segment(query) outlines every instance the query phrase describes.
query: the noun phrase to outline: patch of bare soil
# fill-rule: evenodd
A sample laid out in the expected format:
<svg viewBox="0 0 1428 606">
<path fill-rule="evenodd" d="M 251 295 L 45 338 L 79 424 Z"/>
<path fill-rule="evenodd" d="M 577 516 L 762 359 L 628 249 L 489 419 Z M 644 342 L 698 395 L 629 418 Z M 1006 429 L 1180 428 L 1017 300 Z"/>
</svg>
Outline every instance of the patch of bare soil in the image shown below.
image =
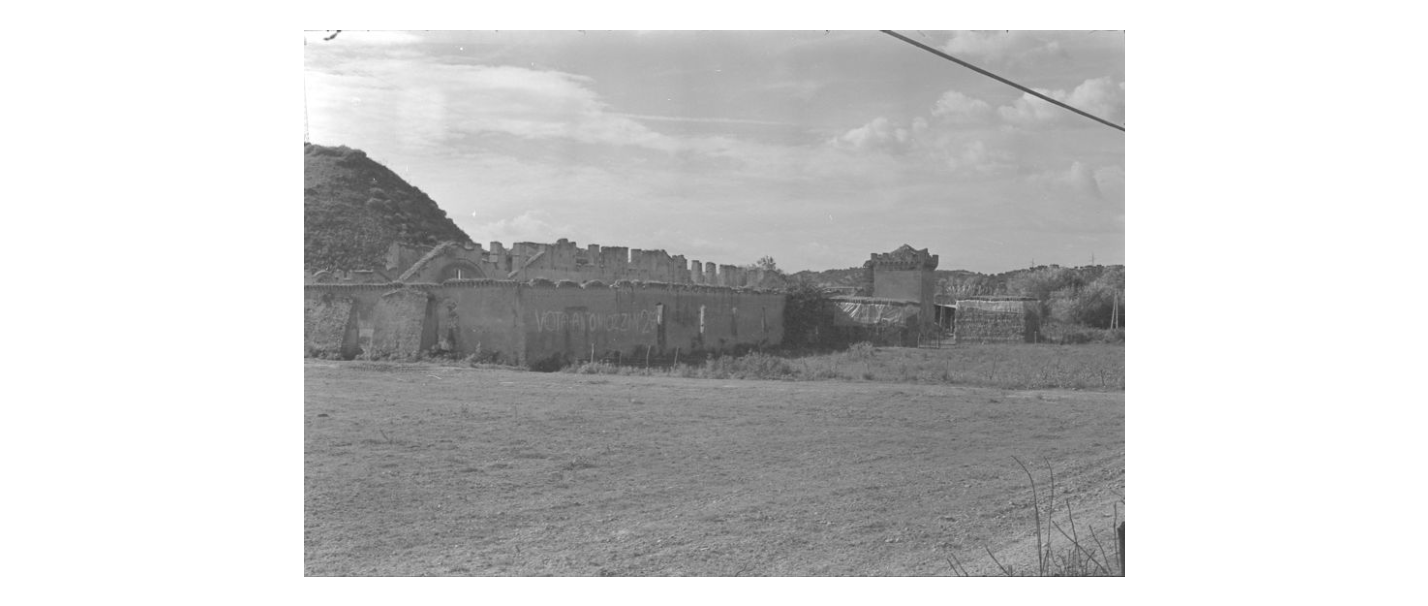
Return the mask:
<svg viewBox="0 0 1428 606">
<path fill-rule="evenodd" d="M 1021 571 L 1035 564 L 1030 487 L 1014 456 L 1031 465 L 1045 500 L 1046 459 L 1056 471 L 1058 507 L 1063 496 L 1074 506 L 1078 522 L 1109 530 L 1113 503 L 1122 508 L 1124 477 L 1124 396 L 1121 392 L 1021 391 L 894 383 L 742 381 L 536 373 L 409 364 L 308 361 L 305 372 L 305 566 L 307 575 L 715 575 L 950 575 L 947 555 L 954 554 L 974 574 L 997 573 L 983 546 Z"/>
</svg>

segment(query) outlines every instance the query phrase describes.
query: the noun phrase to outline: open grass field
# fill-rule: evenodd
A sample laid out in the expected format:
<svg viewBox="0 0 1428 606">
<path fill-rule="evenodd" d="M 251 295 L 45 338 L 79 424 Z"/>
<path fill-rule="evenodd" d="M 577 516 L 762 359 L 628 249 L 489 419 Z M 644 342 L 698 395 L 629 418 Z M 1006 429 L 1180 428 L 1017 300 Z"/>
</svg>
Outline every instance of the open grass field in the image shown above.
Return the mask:
<svg viewBox="0 0 1428 606">
<path fill-rule="evenodd" d="M 1017 389 L 1066 389 L 1125 390 L 1124 346 L 1104 344 L 1067 345 L 1033 344 L 946 345 L 940 348 L 878 347 L 862 342 L 844 351 L 807 355 L 781 356 L 752 353 L 741 357 L 725 356 L 667 368 L 643 368 L 638 360 L 625 360 L 623 366 L 606 360 L 569 366 L 565 371 L 586 374 L 621 374 L 641 376 L 671 376 L 691 378 L 752 378 L 804 380 L 880 381 L 906 383 L 937 383 Z"/>
<path fill-rule="evenodd" d="M 1055 470 L 1057 519 L 1066 527 L 1065 504 L 1070 502 L 1082 533 L 1091 524 L 1105 537 L 1113 507 L 1124 508 L 1124 395 L 1105 391 L 1015 391 L 944 384 L 838 380 L 780 381 L 524 372 L 419 363 L 305 361 L 305 566 L 307 575 L 951 575 L 947 558 L 954 554 L 972 574 L 1000 574 L 983 548 L 1020 572 L 1036 566 L 1031 488 L 1013 456 L 1030 464 L 1045 501 L 1046 459 Z"/>
</svg>

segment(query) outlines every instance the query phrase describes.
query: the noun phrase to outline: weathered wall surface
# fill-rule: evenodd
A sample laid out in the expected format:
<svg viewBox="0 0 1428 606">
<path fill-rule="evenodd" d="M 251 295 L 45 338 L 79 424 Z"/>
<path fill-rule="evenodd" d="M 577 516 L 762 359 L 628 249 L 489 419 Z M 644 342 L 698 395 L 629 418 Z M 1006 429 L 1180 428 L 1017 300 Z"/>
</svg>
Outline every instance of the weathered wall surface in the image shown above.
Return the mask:
<svg viewBox="0 0 1428 606">
<path fill-rule="evenodd" d="M 958 300 L 955 314 L 954 329 L 954 338 L 957 343 L 986 343 L 1035 342 L 1039 334 L 1040 317 L 1036 301 L 1010 300 Z"/>
<path fill-rule="evenodd" d="M 308 290 L 305 294 L 305 354 L 310 357 L 340 357 L 343 353 L 345 340 L 353 319 L 352 310 L 354 301 L 352 297 L 339 292 Z"/>
<path fill-rule="evenodd" d="M 314 355 L 333 355 L 332 343 L 340 343 L 337 355 L 347 358 L 360 356 L 383 357 L 411 357 L 435 344 L 435 325 L 427 322 L 435 310 L 427 290 L 416 285 L 384 284 L 322 284 L 306 286 L 307 320 L 305 327 L 305 348 Z M 336 336 L 339 322 L 343 326 L 340 337 Z"/>
<path fill-rule="evenodd" d="M 919 270 L 892 270 L 875 267 L 873 275 L 873 297 L 883 299 L 922 301 L 925 295 L 930 300 L 932 293 L 926 290 L 924 273 L 931 275 L 930 271 L 926 272 Z"/>
<path fill-rule="evenodd" d="M 527 354 L 532 361 L 558 354 L 573 359 L 603 358 L 617 355 L 623 358 L 638 358 L 648 352 L 659 359 L 679 352 L 684 356 L 732 350 L 736 348 L 774 345 L 782 341 L 783 294 L 662 284 L 641 284 L 610 287 L 597 286 L 584 288 L 567 285 L 560 287 L 525 287 L 520 290 Z"/>
<path fill-rule="evenodd" d="M 622 350 L 649 332 L 649 319 L 617 311 L 615 289 L 603 286 L 583 288 L 577 285 L 561 288 L 553 285 L 521 287 L 519 291 L 522 320 L 520 328 L 526 344 L 525 353 L 532 362 L 559 355 L 566 359 L 589 358 L 592 350 L 599 354 L 614 350 Z"/>
<path fill-rule="evenodd" d="M 517 283 L 510 281 L 482 280 L 449 281 L 432 292 L 437 302 L 435 316 L 438 350 L 477 356 L 482 360 L 515 364 L 520 362 L 524 346 Z"/>
<path fill-rule="evenodd" d="M 782 293 L 684 285 L 624 283 L 618 285 L 535 282 L 530 284 L 493 280 L 453 280 L 441 284 L 307 285 L 307 351 L 338 352 L 343 356 L 408 357 L 435 350 L 496 361 L 527 364 L 549 359 L 572 360 L 615 356 L 631 359 L 648 354 L 660 359 L 678 352 L 683 356 L 729 351 L 741 347 L 771 346 L 782 342 L 784 297 Z"/>
<path fill-rule="evenodd" d="M 370 352 L 377 357 L 403 357 L 427 350 L 434 342 L 434 326 L 427 322 L 431 298 L 427 291 L 414 288 L 401 288 L 383 294 L 373 307 L 370 321 L 373 329 Z"/>
</svg>

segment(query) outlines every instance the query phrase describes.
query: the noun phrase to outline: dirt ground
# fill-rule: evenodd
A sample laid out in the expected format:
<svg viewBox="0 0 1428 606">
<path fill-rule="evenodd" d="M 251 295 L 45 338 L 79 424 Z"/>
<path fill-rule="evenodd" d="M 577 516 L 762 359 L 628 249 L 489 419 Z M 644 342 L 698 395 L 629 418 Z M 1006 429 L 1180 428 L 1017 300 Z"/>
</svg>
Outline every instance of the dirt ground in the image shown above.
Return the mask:
<svg viewBox="0 0 1428 606">
<path fill-rule="evenodd" d="M 1124 393 L 1028 391 L 875 382 L 722 380 L 536 373 L 420 364 L 307 361 L 305 369 L 305 567 L 307 575 L 611 575 L 718 576 L 951 575 L 947 557 L 954 554 L 972 574 L 996 573 L 984 547 L 1021 571 L 1035 563 L 1030 484 L 1013 456 L 1030 465 L 1045 500 L 1048 460 L 1055 472 L 1058 523 L 1066 528 L 1065 503 L 1070 502 L 1082 533 L 1091 525 L 1105 538 L 1115 506 L 1124 517 Z"/>
</svg>

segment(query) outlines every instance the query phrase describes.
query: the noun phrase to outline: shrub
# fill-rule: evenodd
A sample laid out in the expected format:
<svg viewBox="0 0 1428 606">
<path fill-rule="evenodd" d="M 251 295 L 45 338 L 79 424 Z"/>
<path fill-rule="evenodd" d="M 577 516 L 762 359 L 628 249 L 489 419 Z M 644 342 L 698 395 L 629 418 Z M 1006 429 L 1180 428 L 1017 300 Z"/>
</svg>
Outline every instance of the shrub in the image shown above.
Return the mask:
<svg viewBox="0 0 1428 606">
<path fill-rule="evenodd" d="M 529 362 L 528 369 L 539 372 L 556 372 L 566 367 L 569 363 L 562 354 L 556 353 L 541 359 Z"/>
<path fill-rule="evenodd" d="M 831 346 L 838 341 L 838 333 L 833 324 L 833 316 L 830 312 L 831 300 L 831 293 L 811 281 L 799 281 L 785 289 L 786 295 L 784 314 L 785 343 L 794 346 Z"/>
</svg>

